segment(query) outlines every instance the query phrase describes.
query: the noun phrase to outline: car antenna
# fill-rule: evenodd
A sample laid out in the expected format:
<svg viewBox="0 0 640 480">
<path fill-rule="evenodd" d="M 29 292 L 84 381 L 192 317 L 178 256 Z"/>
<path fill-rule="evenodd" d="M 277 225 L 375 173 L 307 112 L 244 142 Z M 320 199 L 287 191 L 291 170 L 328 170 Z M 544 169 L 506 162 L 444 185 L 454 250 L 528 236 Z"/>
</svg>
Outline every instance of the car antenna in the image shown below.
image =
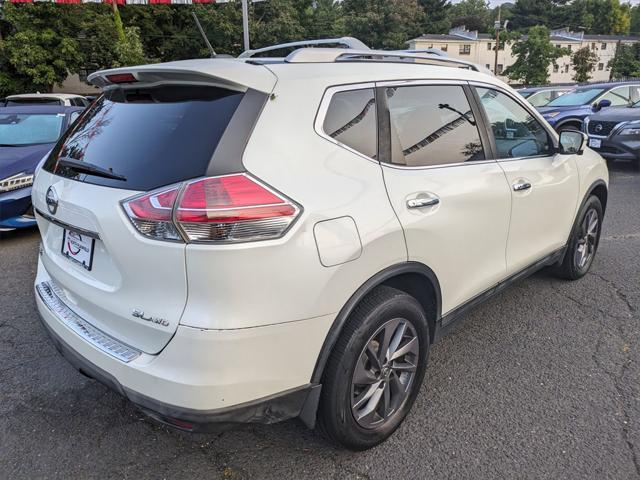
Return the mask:
<svg viewBox="0 0 640 480">
<path fill-rule="evenodd" d="M 211 58 L 215 58 L 217 55 L 209 41 L 202 27 L 197 15 L 194 11 L 191 11 L 192 15 L 198 29 L 210 53 Z"/>
</svg>

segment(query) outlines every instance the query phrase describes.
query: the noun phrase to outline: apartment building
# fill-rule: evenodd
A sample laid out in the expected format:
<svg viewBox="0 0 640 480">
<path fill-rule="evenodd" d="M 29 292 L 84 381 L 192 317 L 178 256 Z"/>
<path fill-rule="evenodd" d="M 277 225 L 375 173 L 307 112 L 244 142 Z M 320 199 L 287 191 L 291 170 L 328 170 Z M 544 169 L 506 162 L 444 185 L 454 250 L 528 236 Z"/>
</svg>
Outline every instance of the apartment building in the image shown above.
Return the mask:
<svg viewBox="0 0 640 480">
<path fill-rule="evenodd" d="M 498 51 L 497 72 L 494 72 L 495 50 L 495 38 L 487 34 L 470 31 L 462 26 L 450 30 L 448 34 L 427 34 L 409 41 L 409 48 L 418 50 L 429 48 L 438 48 L 446 52 L 453 57 L 467 60 L 484 66 L 504 79 L 502 74 L 507 67 L 514 63 L 516 59 L 512 52 L 511 45 L 507 44 Z M 609 61 L 614 57 L 617 46 L 621 44 L 630 44 L 640 41 L 640 37 L 612 35 L 590 35 L 583 32 L 573 32 L 566 28 L 551 31 L 551 42 L 556 46 L 565 48 L 572 52 L 584 47 L 590 48 L 599 56 L 595 68 L 591 75 L 591 81 L 608 81 L 610 76 Z M 550 65 L 549 70 L 549 76 L 551 84 L 572 83 L 573 71 L 570 55 L 566 55 L 557 60 L 557 66 Z"/>
</svg>

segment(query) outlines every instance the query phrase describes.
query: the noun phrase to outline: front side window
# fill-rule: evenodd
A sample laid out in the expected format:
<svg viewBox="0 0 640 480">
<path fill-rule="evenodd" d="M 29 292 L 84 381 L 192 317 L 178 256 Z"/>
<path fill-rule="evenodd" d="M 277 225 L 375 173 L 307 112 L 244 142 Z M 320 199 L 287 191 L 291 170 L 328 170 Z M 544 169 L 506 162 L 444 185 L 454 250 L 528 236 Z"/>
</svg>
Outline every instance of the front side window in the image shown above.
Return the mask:
<svg viewBox="0 0 640 480">
<path fill-rule="evenodd" d="M 492 129 L 497 149 L 497 158 L 500 159 L 547 155 L 552 151 L 547 132 L 535 118 L 523 107 L 510 97 L 496 90 L 484 88 L 476 88 Z"/>
<path fill-rule="evenodd" d="M 541 91 L 531 96 L 528 100 L 530 104 L 536 107 L 545 106 L 552 98 L 552 91 Z"/>
<path fill-rule="evenodd" d="M 419 86 L 390 87 L 385 89 L 389 107 L 392 154 L 391 163 L 406 166 L 434 166 L 481 160 L 485 158 L 483 148 L 474 116 L 461 86 L 448 86 L 431 85 Z"/>
<path fill-rule="evenodd" d="M 65 118 L 65 114 L 32 114 L 4 113 L 0 115 L 0 146 L 23 146 L 39 144 L 55 143 L 61 135 L 63 123 Z"/>
<path fill-rule="evenodd" d="M 376 158 L 377 146 L 377 122 L 376 117 L 375 94 L 372 88 L 352 90 L 335 93 L 332 97 L 324 120 L 323 129 L 326 134 L 342 144 L 370 158 Z"/>
</svg>

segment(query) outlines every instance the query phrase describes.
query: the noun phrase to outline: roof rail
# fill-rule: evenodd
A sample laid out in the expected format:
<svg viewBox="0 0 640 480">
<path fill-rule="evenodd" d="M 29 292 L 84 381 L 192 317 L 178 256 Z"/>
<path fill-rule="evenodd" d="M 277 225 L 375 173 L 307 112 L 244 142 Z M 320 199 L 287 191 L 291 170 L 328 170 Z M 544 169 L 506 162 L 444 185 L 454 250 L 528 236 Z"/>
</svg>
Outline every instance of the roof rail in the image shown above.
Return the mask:
<svg viewBox="0 0 640 480">
<path fill-rule="evenodd" d="M 250 58 L 256 55 L 272 51 L 276 51 L 281 49 L 298 47 L 300 48 L 327 45 L 339 45 L 343 48 L 361 50 L 370 50 L 364 43 L 357 39 L 352 37 L 341 37 L 339 38 L 322 39 L 310 40 L 306 40 L 274 45 L 254 50 L 247 50 L 241 53 L 238 58 Z"/>
<path fill-rule="evenodd" d="M 322 48 L 305 48 L 294 51 L 285 58 L 285 62 L 290 63 L 321 63 L 344 62 L 355 62 L 359 61 L 368 62 L 396 62 L 405 63 L 409 61 L 414 61 L 415 63 L 444 66 L 459 68 L 464 68 L 485 73 L 489 72 L 487 69 L 471 62 L 442 56 L 434 53 L 417 53 L 401 51 L 366 50 L 332 49 Z"/>
</svg>

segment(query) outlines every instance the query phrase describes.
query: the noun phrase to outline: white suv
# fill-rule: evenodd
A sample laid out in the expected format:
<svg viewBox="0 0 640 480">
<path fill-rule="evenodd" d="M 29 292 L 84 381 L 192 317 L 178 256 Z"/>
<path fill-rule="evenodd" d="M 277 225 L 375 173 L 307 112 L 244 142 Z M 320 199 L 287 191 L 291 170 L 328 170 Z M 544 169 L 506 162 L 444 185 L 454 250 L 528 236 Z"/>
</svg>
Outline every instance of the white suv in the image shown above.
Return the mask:
<svg viewBox="0 0 640 480">
<path fill-rule="evenodd" d="M 35 289 L 42 322 L 61 351 L 78 369 L 117 390 L 157 420 L 188 431 L 202 431 L 223 424 L 250 422 L 270 423 L 298 416 L 312 428 L 317 417 L 330 438 L 353 450 L 372 447 L 390 436 L 410 410 L 424 377 L 430 345 L 438 340 L 472 307 L 514 281 L 550 265 L 563 277 L 576 280 L 586 274 L 596 253 L 608 191 L 608 173 L 602 157 L 583 146 L 583 133 L 568 131 L 559 136 L 520 96 L 496 78 L 474 70 L 467 65 L 427 54 L 314 48 L 297 50 L 285 59 L 206 59 L 102 71 L 91 77 L 105 92 L 62 138 L 41 167 L 33 187 L 33 201 L 42 238 Z"/>
</svg>

